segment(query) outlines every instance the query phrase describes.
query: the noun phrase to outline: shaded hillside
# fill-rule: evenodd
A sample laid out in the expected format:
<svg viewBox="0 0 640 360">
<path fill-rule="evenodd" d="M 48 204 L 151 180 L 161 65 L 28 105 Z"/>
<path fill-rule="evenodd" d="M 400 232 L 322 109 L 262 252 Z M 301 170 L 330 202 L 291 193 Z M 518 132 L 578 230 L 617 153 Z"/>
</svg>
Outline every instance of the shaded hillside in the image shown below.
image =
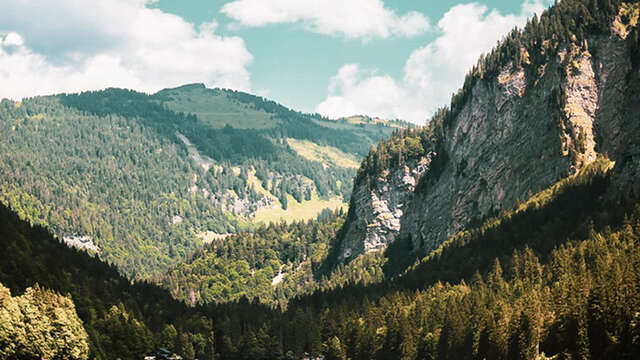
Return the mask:
<svg viewBox="0 0 640 360">
<path fill-rule="evenodd" d="M 179 353 L 187 360 L 212 358 L 222 342 L 222 334 L 235 334 L 236 328 L 246 330 L 259 328 L 266 318 L 272 319 L 278 315 L 258 305 L 245 302 L 226 306 L 192 309 L 173 299 L 167 291 L 151 284 L 142 282 L 133 283 L 118 273 L 117 269 L 82 251 L 70 248 L 58 241 L 43 227 L 33 226 L 22 220 L 4 205 L 0 203 L 0 251 L 5 255 L 0 263 L 0 282 L 9 288 L 12 294 L 27 299 L 42 293 L 61 303 L 64 311 L 75 309 L 87 334 L 80 336 L 78 346 L 72 349 L 60 349 L 59 356 L 70 350 L 74 358 L 86 358 L 88 341 L 90 359 L 140 359 L 160 346 Z M 11 349 L 21 349 L 19 339 L 7 339 L 2 337 L 10 324 L 3 321 L 0 327 L 0 354 L 10 354 Z M 7 293 L 6 288 L 0 295 L 0 317 L 14 312 L 2 294 Z M 49 353 L 45 345 L 48 339 L 45 335 L 42 339 L 41 347 L 35 350 L 34 356 L 55 354 L 55 348 Z M 68 294 L 64 298 L 37 287 L 30 289 L 36 283 L 57 293 Z M 31 335 L 33 340 L 39 333 L 38 323 L 33 320 L 30 325 L 34 331 Z M 61 330 L 67 321 L 74 321 L 69 318 L 56 320 Z M 67 334 L 70 345 L 75 341 L 70 328 Z M 35 303 L 45 306 L 47 301 L 35 299 Z M 57 335 L 53 327 L 47 336 Z M 18 358 L 28 358 L 32 355 L 24 354 Z M 56 317 L 66 314 L 58 311 Z M 28 316 L 36 316 L 35 310 Z M 69 296 L 73 302 L 70 306 Z"/>
<path fill-rule="evenodd" d="M 36 283 L 60 293 L 70 294 L 89 337 L 91 356 L 101 359 L 120 357 L 131 358 L 133 353 L 137 356 L 152 350 L 154 338 L 151 329 L 160 333 L 163 325 L 184 314 L 183 306 L 171 299 L 166 292 L 144 284 L 138 284 L 134 286 L 113 267 L 105 264 L 81 251 L 69 248 L 55 239 L 43 227 L 32 227 L 3 205 L 0 205 L 0 245 L 3 253 L 8 255 L 0 262 L 0 282 L 9 287 L 13 295 L 18 295 Z"/>
<path fill-rule="evenodd" d="M 112 267 L 58 242 L 42 228 L 30 226 L 5 207 L 0 205 L 0 248 L 7 256 L 0 264 L 0 280 L 16 295 L 35 282 L 61 293 L 69 293 L 88 334 L 91 356 L 101 359 L 120 357 L 124 359 L 138 358 L 157 346 L 165 346 L 189 358 L 210 358 L 214 351 L 218 359 L 300 359 L 304 353 L 322 354 L 339 359 L 406 359 L 511 358 L 536 359 L 543 353 L 558 359 L 581 358 L 607 358 L 632 359 L 640 355 L 640 331 L 638 315 L 640 254 L 640 208 L 638 196 L 620 192 L 612 180 L 610 163 L 603 159 L 585 169 L 576 177 L 535 195 L 518 209 L 488 221 L 480 227 L 458 234 L 398 279 L 371 286 L 343 285 L 291 301 L 285 313 L 260 307 L 245 300 L 225 305 L 190 308 L 172 299 L 167 292 L 149 284 L 132 284 Z"/>
</svg>

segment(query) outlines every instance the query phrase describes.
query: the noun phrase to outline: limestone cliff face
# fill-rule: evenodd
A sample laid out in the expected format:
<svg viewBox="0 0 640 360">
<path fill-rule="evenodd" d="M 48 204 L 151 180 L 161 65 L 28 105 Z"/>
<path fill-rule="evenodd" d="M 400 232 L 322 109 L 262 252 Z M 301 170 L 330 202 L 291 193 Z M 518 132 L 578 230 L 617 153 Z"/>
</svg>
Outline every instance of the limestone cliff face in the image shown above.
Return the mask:
<svg viewBox="0 0 640 360">
<path fill-rule="evenodd" d="M 478 79 L 461 109 L 444 131 L 444 138 L 439 152 L 430 151 L 385 171 L 372 183 L 370 179 L 361 178 L 354 188 L 351 215 L 344 231 L 340 250 L 343 259 L 351 258 L 361 252 L 382 249 L 399 238 L 410 238 L 415 248 L 433 249 L 450 236 L 473 222 L 513 207 L 521 200 L 567 176 L 571 176 L 602 153 L 617 161 L 621 179 L 634 179 L 640 171 L 640 139 L 638 86 L 640 75 L 637 68 L 632 65 L 633 55 L 622 36 L 614 35 L 610 37 L 592 38 L 582 46 L 568 45 L 560 48 L 553 60 L 541 67 L 535 81 L 530 80 L 523 69 L 506 66 L 497 76 Z M 430 165 L 437 157 L 446 155 L 446 164 L 433 175 Z"/>
<path fill-rule="evenodd" d="M 346 242 L 340 252 L 343 259 L 347 259 L 360 253 L 382 249 L 395 240 L 401 229 L 401 219 L 404 213 L 405 207 L 413 198 L 415 187 L 429 167 L 435 153 L 431 152 L 423 156 L 409 161 L 403 165 L 382 173 L 376 182 L 381 186 L 372 188 L 370 184 L 359 184 L 362 186 L 356 186 L 351 201 L 352 211 L 355 211 L 355 219 L 359 219 L 347 228 L 346 239 L 362 239 L 362 241 Z"/>
</svg>

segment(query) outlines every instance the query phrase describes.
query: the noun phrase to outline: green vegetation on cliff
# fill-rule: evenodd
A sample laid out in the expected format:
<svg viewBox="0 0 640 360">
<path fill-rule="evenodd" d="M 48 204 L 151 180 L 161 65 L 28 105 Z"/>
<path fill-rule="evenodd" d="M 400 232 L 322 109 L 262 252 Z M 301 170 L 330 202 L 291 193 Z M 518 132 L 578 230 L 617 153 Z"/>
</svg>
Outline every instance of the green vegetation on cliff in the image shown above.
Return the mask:
<svg viewBox="0 0 640 360">
<path fill-rule="evenodd" d="M 99 358 L 137 358 L 158 346 L 166 346 L 188 358 L 210 358 L 214 351 L 219 359 L 273 359 L 300 358 L 306 352 L 313 354 L 333 354 L 343 359 L 402 359 L 512 358 L 535 359 L 544 354 L 558 358 L 636 358 L 640 353 L 639 303 L 640 235 L 640 199 L 636 193 L 621 193 L 611 179 L 610 163 L 602 160 L 577 176 L 535 196 L 521 207 L 459 234 L 396 279 L 373 285 L 338 283 L 309 295 L 298 296 L 289 302 L 286 311 L 270 310 L 241 298 L 236 303 L 190 307 L 171 299 L 167 292 L 149 284 L 132 284 L 115 270 L 86 254 L 62 245 L 42 228 L 28 225 L 5 207 L 0 207 L 0 247 L 3 252 L 12 255 L 0 263 L 0 280 L 16 295 L 36 282 L 57 292 L 70 294 L 89 337 L 90 355 Z M 275 264 L 261 239 L 238 236 L 235 241 L 247 244 L 246 256 L 254 256 L 254 264 Z M 317 224 L 305 223 L 281 227 L 291 235 L 306 235 L 306 228 L 322 230 L 322 225 L 341 220 L 333 214 Z M 296 257 L 306 250 L 284 240 L 278 247 Z M 314 256 L 323 257 L 322 248 Z M 225 250 L 238 251 L 238 245 Z"/>
</svg>

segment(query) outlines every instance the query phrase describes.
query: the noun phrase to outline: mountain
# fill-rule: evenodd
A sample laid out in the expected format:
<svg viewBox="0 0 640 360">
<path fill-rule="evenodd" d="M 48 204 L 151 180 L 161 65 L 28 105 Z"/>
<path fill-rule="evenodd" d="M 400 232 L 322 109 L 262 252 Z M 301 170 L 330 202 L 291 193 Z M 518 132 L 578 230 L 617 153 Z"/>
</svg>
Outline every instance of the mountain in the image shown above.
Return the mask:
<svg viewBox="0 0 640 360">
<path fill-rule="evenodd" d="M 171 298 L 169 292 L 149 283 L 133 283 L 97 258 L 64 245 L 40 226 L 32 226 L 7 207 L 0 205 L 0 248 L 5 256 L 0 263 L 0 280 L 16 296 L 36 282 L 58 293 L 69 293 L 88 334 L 90 353 L 97 358 L 138 358 L 156 346 L 165 346 L 189 359 L 298 359 L 322 356 L 326 359 L 635 359 L 640 357 L 640 205 L 640 134 L 638 127 L 640 71 L 639 2 L 563 0 L 510 35 L 472 71 L 449 107 L 438 112 L 427 127 L 400 131 L 371 151 L 358 171 L 348 214 L 323 214 L 318 221 L 276 224 L 230 237 L 228 243 L 215 240 L 185 265 L 184 277 L 208 271 L 207 266 L 219 267 L 230 280 L 255 274 L 268 280 L 267 272 L 287 262 L 310 267 L 312 277 L 325 277 L 312 293 L 294 292 L 285 309 L 267 307 L 243 297 L 229 304 L 202 304 L 189 298 L 193 308 Z M 156 98 L 146 105 L 118 99 L 117 110 L 157 115 L 149 127 L 159 134 L 175 134 L 176 121 L 193 145 L 201 141 L 191 127 L 196 115 L 161 116 L 167 107 L 156 108 Z M 99 120 L 100 111 L 111 99 L 83 100 Z M 224 127 L 210 135 L 232 140 L 237 129 Z M 251 286 L 253 279 L 234 284 Z"/>
<path fill-rule="evenodd" d="M 0 281 L 8 286 L 13 294 L 28 298 L 34 282 L 58 292 L 68 294 L 65 303 L 71 298 L 88 336 L 89 357 L 99 359 L 136 359 L 150 353 L 156 347 L 165 347 L 189 360 L 197 358 L 242 359 L 300 359 L 307 353 L 334 359 L 438 358 L 455 359 L 466 357 L 541 359 L 547 356 L 563 359 L 578 357 L 632 359 L 640 355 L 640 330 L 637 310 L 640 293 L 637 281 L 640 267 L 640 197 L 627 195 L 617 187 L 611 162 L 602 158 L 582 169 L 576 177 L 566 179 L 535 195 L 516 209 L 454 236 L 428 257 L 396 279 L 369 286 L 351 284 L 293 299 L 285 312 L 268 309 L 242 299 L 235 303 L 191 308 L 172 299 L 167 292 L 148 283 L 132 283 L 115 269 L 82 251 L 69 248 L 41 227 L 34 227 L 0 204 L 0 248 L 6 256 L 0 263 Z M 7 323 L 0 327 L 0 340 L 7 334 Z M 73 359 L 86 358 L 85 351 L 68 356 Z M 4 298 L 0 315 L 8 306 Z M 55 340 L 60 333 L 51 333 Z"/>
<path fill-rule="evenodd" d="M 396 122 L 355 124 L 292 111 L 274 102 L 244 93 L 220 89 L 209 89 L 195 83 L 150 95 L 119 89 L 32 98 L 19 102 L 4 100 L 0 103 L 0 130 L 5 135 L 0 140 L 0 198 L 25 219 L 48 227 L 69 244 L 87 249 L 135 278 L 155 278 L 178 261 L 185 259 L 203 244 L 264 222 L 315 218 L 325 208 L 341 208 L 350 195 L 352 180 L 359 162 L 373 144 L 403 125 Z"/>
<path fill-rule="evenodd" d="M 257 296 L 268 303 L 302 295 L 318 289 L 329 289 L 352 282 L 373 283 L 396 276 L 461 231 L 480 225 L 487 219 L 517 207 L 536 193 L 577 175 L 582 169 L 603 159 L 613 159 L 615 164 L 615 183 L 624 190 L 636 183 L 638 124 L 635 117 L 640 105 L 633 94 L 638 93 L 638 4 L 586 5 L 568 1 L 556 5 L 539 18 L 535 17 L 524 29 L 511 32 L 499 46 L 481 59 L 467 77 L 463 88 L 453 96 L 451 107 L 439 110 L 427 126 L 399 131 L 368 154 L 357 174 L 347 217 L 335 240 L 294 231 L 296 239 L 307 239 L 309 246 L 299 245 L 313 260 L 283 250 L 282 246 L 292 246 L 291 230 L 280 227 L 262 230 L 252 235 L 249 252 L 230 251 L 221 243 L 211 245 L 206 252 L 197 253 L 191 260 L 172 269 L 164 282 L 177 298 L 193 302 L 220 301 L 222 297 L 213 294 L 212 289 L 238 295 Z M 238 281 L 229 280 L 236 273 L 235 266 L 246 261 L 252 273 L 248 280 L 254 286 L 233 288 Z M 272 250 L 275 263 L 267 265 L 263 258 L 252 255 L 252 251 L 262 254 Z M 359 116 L 343 119 L 353 123 L 382 121 Z M 231 242 L 244 242 L 246 237 L 227 238 Z M 274 235 L 283 232 L 281 241 Z"/>
<path fill-rule="evenodd" d="M 368 156 L 358 172 L 340 247 L 333 260 L 338 263 L 348 261 L 363 253 L 382 250 L 395 242 L 404 242 L 420 256 L 426 255 L 455 233 L 514 206 L 534 193 L 578 172 L 601 155 L 615 160 L 617 181 L 621 186 L 635 180 L 638 169 L 634 160 L 638 155 L 637 142 L 639 105 L 636 95 L 640 85 L 638 78 L 638 3 L 624 3 L 618 8 L 609 2 L 590 1 L 583 4 L 573 1 L 562 1 L 539 18 L 535 17 L 524 29 L 515 29 L 490 53 L 482 57 L 466 78 L 463 88 L 452 97 L 451 107 L 441 109 L 426 127 L 408 130 L 380 143 Z"/>
<path fill-rule="evenodd" d="M 632 359 L 640 355 L 637 292 L 640 230 L 638 192 L 631 196 L 617 187 L 615 171 L 608 160 L 600 159 L 584 168 L 574 177 L 563 180 L 523 202 L 520 207 L 456 234 L 397 278 L 374 285 L 348 285 L 290 301 L 286 315 L 288 324 L 318 324 L 322 335 L 309 334 L 306 340 L 313 345 L 300 348 L 313 353 L 337 353 L 337 359 L 381 359 L 394 358 L 417 359 L 450 359 L 473 358 L 502 359 L 608 359 Z"/>
</svg>

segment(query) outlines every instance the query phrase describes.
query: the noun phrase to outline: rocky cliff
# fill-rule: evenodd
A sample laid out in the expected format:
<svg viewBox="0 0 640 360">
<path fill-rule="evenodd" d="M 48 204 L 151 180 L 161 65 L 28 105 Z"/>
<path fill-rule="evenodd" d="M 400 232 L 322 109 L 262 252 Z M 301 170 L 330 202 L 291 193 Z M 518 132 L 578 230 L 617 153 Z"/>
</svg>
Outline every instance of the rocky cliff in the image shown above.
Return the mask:
<svg viewBox="0 0 640 360">
<path fill-rule="evenodd" d="M 392 144 L 403 143 L 413 136 L 422 136 L 422 151 L 401 158 L 382 170 L 365 162 L 355 183 L 348 222 L 343 230 L 340 246 L 340 260 L 347 260 L 363 252 L 382 249 L 398 239 L 409 239 L 413 247 L 427 251 L 434 248 L 453 234 L 474 222 L 512 207 L 535 192 L 551 185 L 561 179 L 574 174 L 601 154 L 616 161 L 616 179 L 622 184 L 634 179 L 640 171 L 639 82 L 636 21 L 623 16 L 626 26 L 620 27 L 614 20 L 610 31 L 545 45 L 552 52 L 543 63 L 530 63 L 529 48 L 522 46 L 517 61 L 503 62 L 493 74 L 474 69 L 479 75 L 470 75 L 458 103 L 453 105 L 446 119 L 438 124 L 437 117 L 421 132 L 435 132 L 438 127 L 442 128 L 436 139 L 425 141 L 422 134 L 406 134 L 381 146 L 369 157 L 370 163 L 383 156 L 381 147 L 393 148 Z"/>
</svg>

